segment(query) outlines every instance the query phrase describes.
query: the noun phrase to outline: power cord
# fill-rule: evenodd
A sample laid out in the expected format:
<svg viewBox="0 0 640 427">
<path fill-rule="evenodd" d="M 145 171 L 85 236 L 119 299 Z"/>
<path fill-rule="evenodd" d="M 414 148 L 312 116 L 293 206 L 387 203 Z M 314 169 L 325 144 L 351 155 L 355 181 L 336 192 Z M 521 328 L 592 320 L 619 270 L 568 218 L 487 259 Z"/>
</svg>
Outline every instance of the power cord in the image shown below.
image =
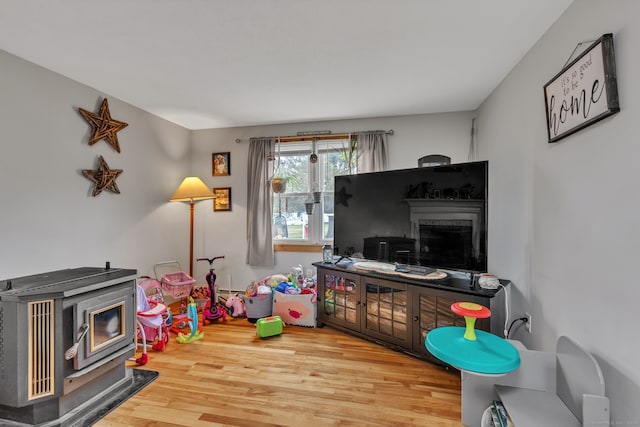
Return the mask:
<svg viewBox="0 0 640 427">
<path fill-rule="evenodd" d="M 508 320 L 510 316 L 509 309 L 509 295 L 507 287 L 502 284 L 498 282 L 498 285 L 504 289 L 505 295 L 505 318 L 504 331 L 503 331 L 505 339 L 508 339 L 508 331 L 507 326 Z"/>
<path fill-rule="evenodd" d="M 512 321 L 508 329 L 506 335 L 507 340 L 509 336 L 512 328 L 516 322 L 520 321 L 524 324 L 526 324 L 528 322 L 528 318 L 526 317 L 519 317 L 521 318 L 517 318 Z"/>
<path fill-rule="evenodd" d="M 505 293 L 504 301 L 505 303 L 505 318 L 503 334 L 505 339 L 508 339 L 511 328 L 517 320 L 522 320 L 522 318 L 514 319 L 509 327 L 507 327 L 510 315 L 509 308 L 509 295 L 508 288 L 504 285 L 498 281 L 497 286 L 493 289 L 497 289 L 498 287 L 502 287 Z M 525 321 L 529 321 L 526 318 Z M 491 288 L 486 288 L 489 289 Z"/>
</svg>

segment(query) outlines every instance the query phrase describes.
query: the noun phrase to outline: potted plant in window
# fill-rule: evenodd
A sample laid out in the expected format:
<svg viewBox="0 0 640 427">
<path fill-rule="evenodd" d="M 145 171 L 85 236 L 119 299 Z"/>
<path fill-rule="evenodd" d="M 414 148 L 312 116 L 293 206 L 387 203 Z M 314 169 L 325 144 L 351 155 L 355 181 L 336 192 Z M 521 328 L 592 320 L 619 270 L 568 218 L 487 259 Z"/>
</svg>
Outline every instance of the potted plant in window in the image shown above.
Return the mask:
<svg viewBox="0 0 640 427">
<path fill-rule="evenodd" d="M 287 179 L 286 178 L 278 177 L 274 177 L 271 179 L 271 183 L 272 191 L 275 193 L 284 193 L 286 190 Z"/>
<path fill-rule="evenodd" d="M 272 191 L 278 194 L 285 193 L 286 191 L 287 178 L 279 176 L 281 163 L 280 151 L 280 147 L 278 144 L 278 149 L 277 156 L 273 160 L 277 160 L 273 174 L 272 178 L 270 179 Z"/>
<path fill-rule="evenodd" d="M 314 211 L 315 205 L 312 195 L 310 194 L 306 201 L 305 202 L 305 210 L 307 214 L 308 215 L 312 215 Z"/>
</svg>

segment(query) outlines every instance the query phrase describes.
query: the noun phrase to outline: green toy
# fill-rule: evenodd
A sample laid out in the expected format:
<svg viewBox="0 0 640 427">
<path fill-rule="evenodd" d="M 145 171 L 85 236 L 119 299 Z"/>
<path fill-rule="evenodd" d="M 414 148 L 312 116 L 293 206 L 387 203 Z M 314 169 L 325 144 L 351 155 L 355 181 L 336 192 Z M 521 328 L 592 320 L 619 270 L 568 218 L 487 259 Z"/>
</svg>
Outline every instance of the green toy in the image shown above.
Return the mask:
<svg viewBox="0 0 640 427">
<path fill-rule="evenodd" d="M 258 337 L 264 338 L 282 334 L 284 324 L 280 316 L 270 316 L 258 319 L 256 323 L 256 333 Z"/>
</svg>

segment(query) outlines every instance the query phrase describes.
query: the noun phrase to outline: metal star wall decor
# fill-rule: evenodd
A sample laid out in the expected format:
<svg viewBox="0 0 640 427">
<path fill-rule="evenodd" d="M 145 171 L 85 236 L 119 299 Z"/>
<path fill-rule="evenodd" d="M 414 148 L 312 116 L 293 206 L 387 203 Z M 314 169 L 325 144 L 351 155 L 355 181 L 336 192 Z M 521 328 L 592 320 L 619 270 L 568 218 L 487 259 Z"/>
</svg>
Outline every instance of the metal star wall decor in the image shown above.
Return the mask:
<svg viewBox="0 0 640 427">
<path fill-rule="evenodd" d="M 93 133 L 89 141 L 89 145 L 92 145 L 101 140 L 105 140 L 107 142 L 120 154 L 120 148 L 117 135 L 117 132 L 128 126 L 128 124 L 124 122 L 111 119 L 107 98 L 103 99 L 99 112 L 97 114 L 83 109 L 79 107 L 79 112 L 92 127 L 93 129 Z"/>
<path fill-rule="evenodd" d="M 122 169 L 110 169 L 108 165 L 102 156 L 99 156 L 98 163 L 98 169 L 94 170 L 89 170 L 85 169 L 81 171 L 83 175 L 94 183 L 94 189 L 92 194 L 94 197 L 100 194 L 104 190 L 119 194 L 120 192 L 115 180 L 123 171 Z"/>
<path fill-rule="evenodd" d="M 335 192 L 335 202 L 336 204 L 340 204 L 346 207 L 348 207 L 348 200 L 354 195 L 346 193 L 346 188 L 342 187 L 340 190 Z"/>
</svg>

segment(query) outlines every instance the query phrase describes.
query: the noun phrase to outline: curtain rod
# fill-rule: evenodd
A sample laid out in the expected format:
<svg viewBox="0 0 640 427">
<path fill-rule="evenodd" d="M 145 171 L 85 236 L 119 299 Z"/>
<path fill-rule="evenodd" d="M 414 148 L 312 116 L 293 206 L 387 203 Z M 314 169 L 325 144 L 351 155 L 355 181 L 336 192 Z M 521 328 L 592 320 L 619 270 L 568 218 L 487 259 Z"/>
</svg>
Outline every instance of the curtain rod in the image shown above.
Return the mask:
<svg viewBox="0 0 640 427">
<path fill-rule="evenodd" d="M 330 133 L 325 133 L 305 134 L 286 136 L 275 136 L 276 142 L 292 142 L 307 141 L 320 140 L 343 139 L 348 138 L 352 134 L 364 132 L 378 132 L 376 131 L 350 131 L 352 132 Z M 393 129 L 386 131 L 379 131 L 389 135 L 393 135 L 394 133 Z M 236 143 L 240 143 L 248 140 L 243 140 L 238 137 L 235 141 Z"/>
</svg>

